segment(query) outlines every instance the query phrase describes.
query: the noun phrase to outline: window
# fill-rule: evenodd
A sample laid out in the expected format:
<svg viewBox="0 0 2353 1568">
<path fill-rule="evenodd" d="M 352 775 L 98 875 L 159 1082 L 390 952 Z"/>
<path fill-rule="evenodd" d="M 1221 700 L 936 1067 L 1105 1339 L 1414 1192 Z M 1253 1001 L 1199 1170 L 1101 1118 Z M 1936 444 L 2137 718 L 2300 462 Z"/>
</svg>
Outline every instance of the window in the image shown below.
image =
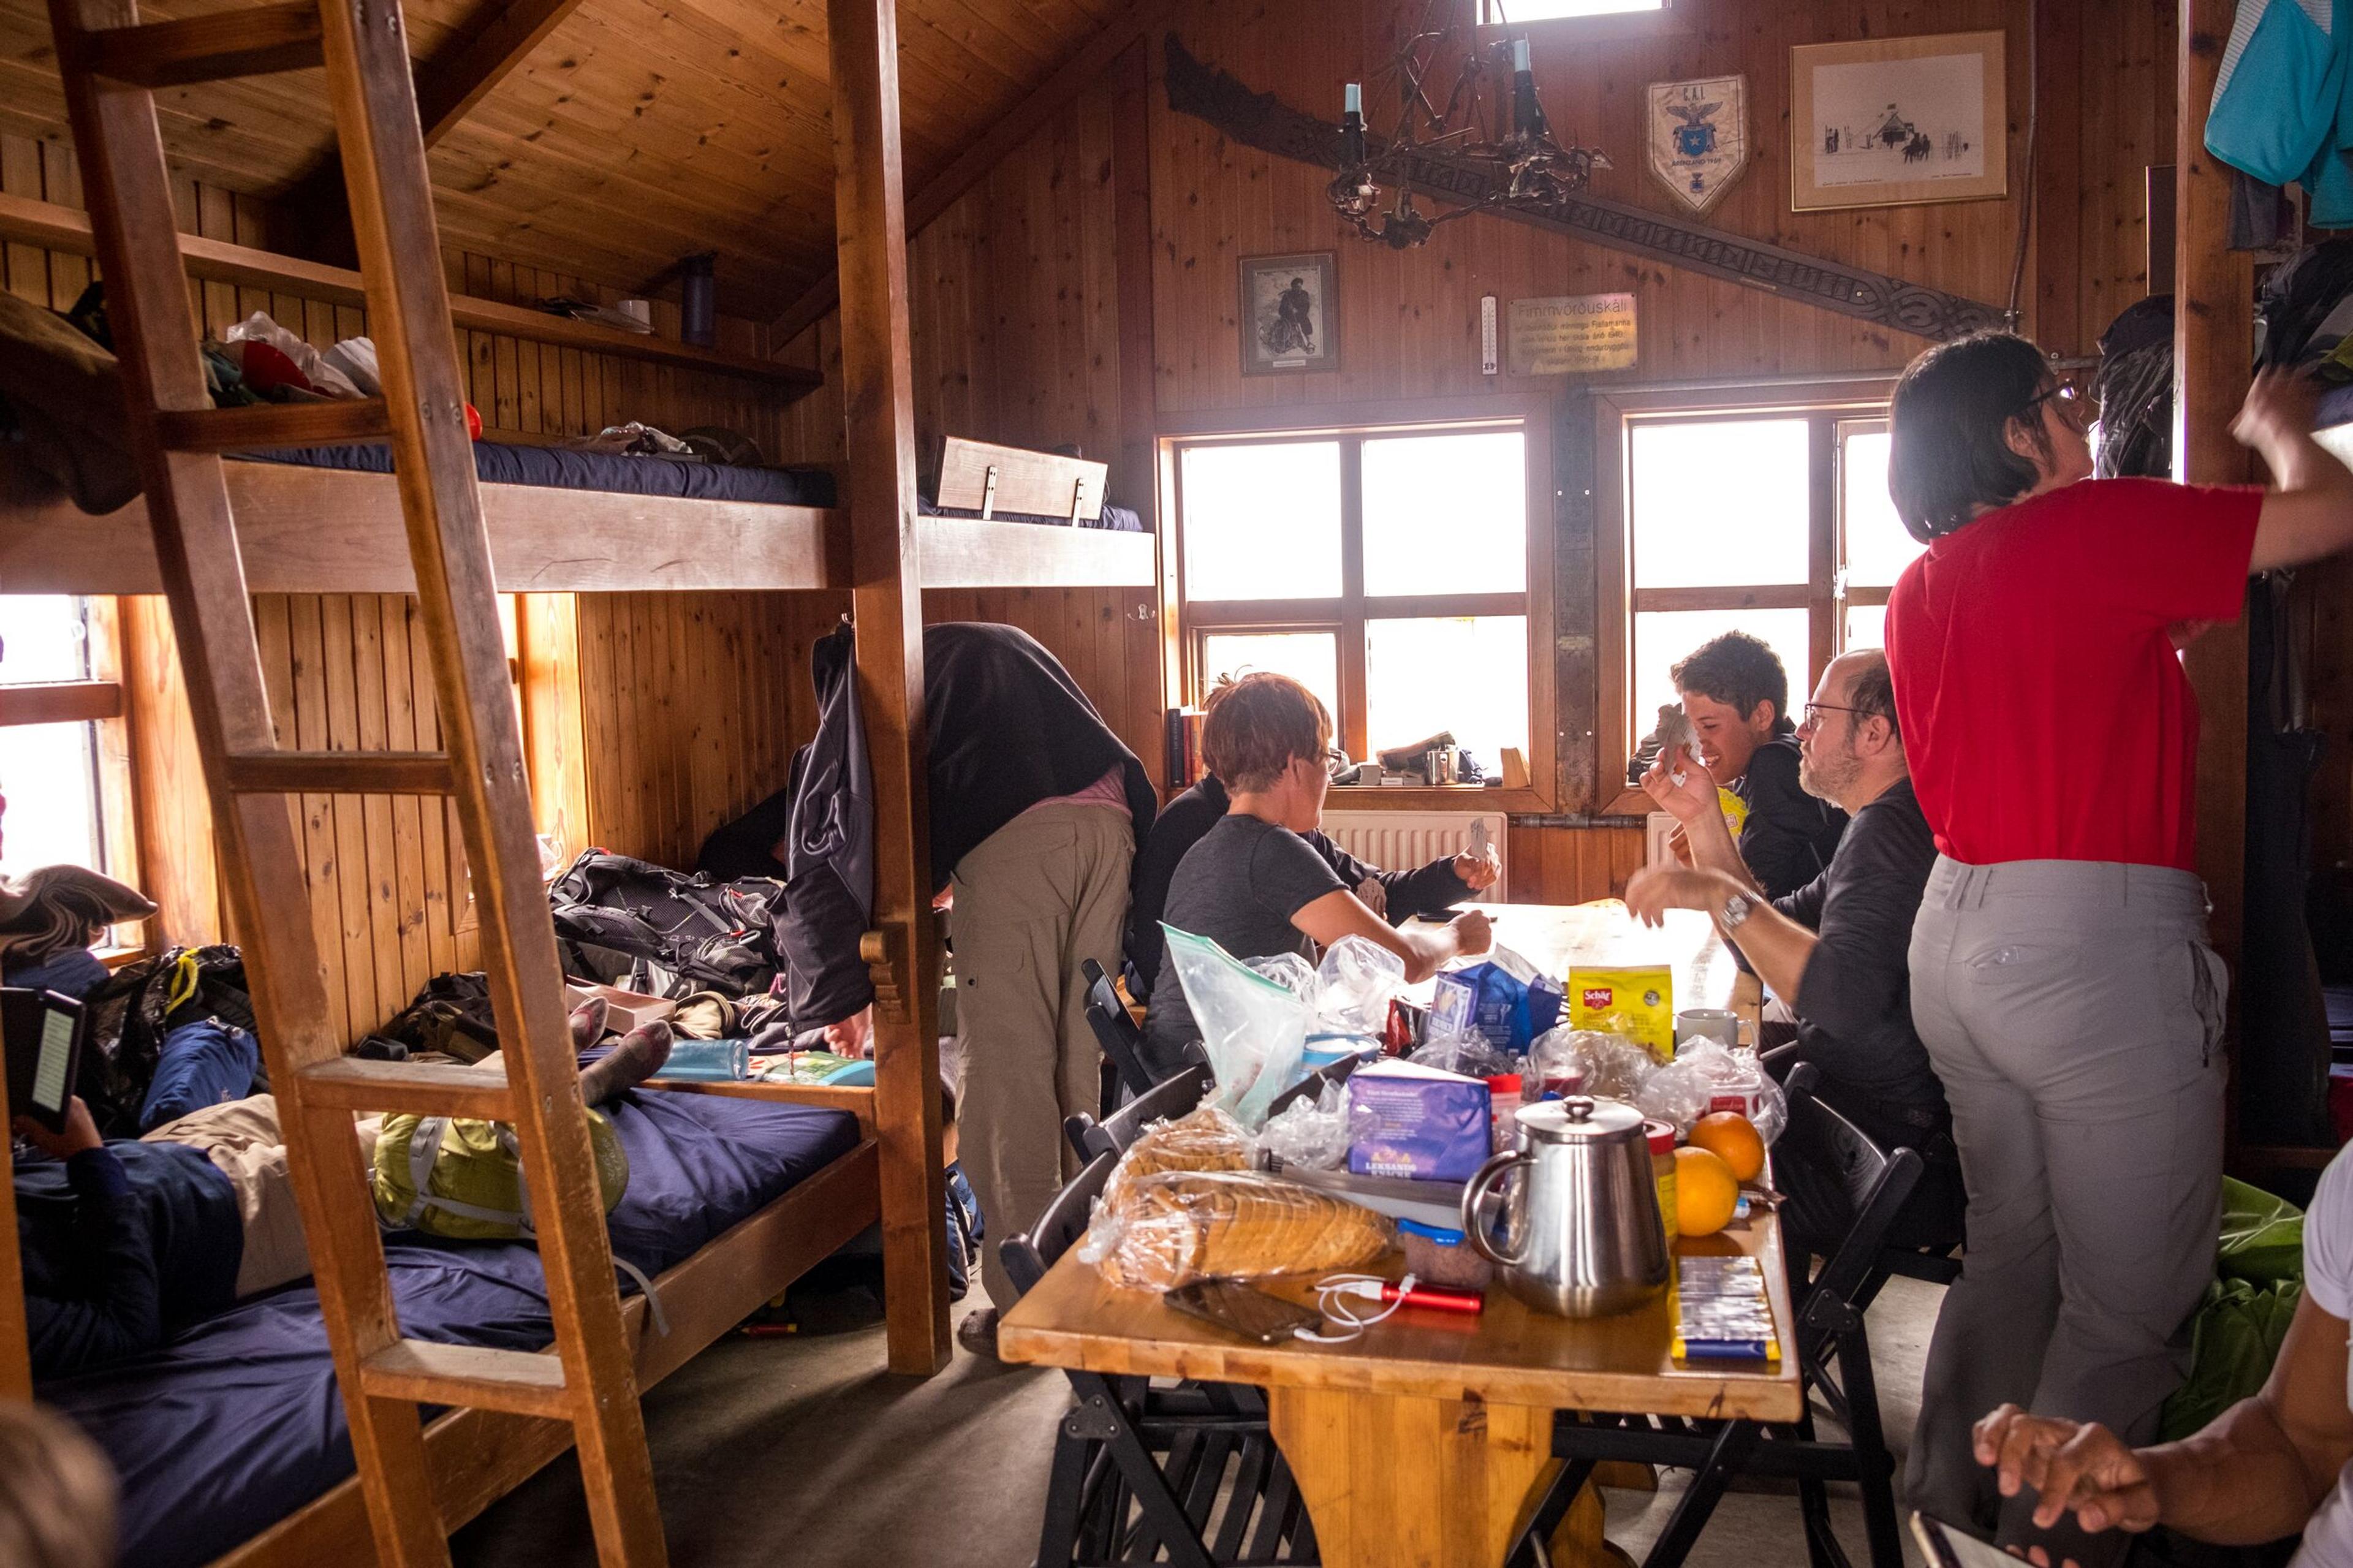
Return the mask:
<svg viewBox="0 0 2353 1568">
<path fill-rule="evenodd" d="M 1482 26 L 1514 25 L 1546 20 L 1664 11 L 1666 0 L 1480 0 L 1479 16 Z"/>
<path fill-rule="evenodd" d="M 1884 392 L 1874 383 L 1868 393 L 1815 405 L 1675 407 L 1661 395 L 1600 400 L 1601 515 L 1620 514 L 1622 557 L 1605 571 L 1602 623 L 1617 658 L 1604 657 L 1600 801 L 1639 811 L 1641 798 L 1625 794 L 1623 761 L 1654 725 L 1658 708 L 1677 700 L 1669 670 L 1701 643 L 1729 630 L 1746 630 L 1771 645 L 1788 670 L 1793 709 L 1837 652 L 1881 643 L 1888 591 L 1921 549 L 1901 527 L 1888 496 Z"/>
<path fill-rule="evenodd" d="M 98 602 L 69 595 L 0 595 L 0 725 L 5 726 L 0 761 L 0 870 L 18 875 L 44 865 L 70 863 L 125 875 L 124 845 L 110 844 L 104 805 L 109 791 L 100 725 L 121 713 L 120 687 L 99 679 Z"/>
<path fill-rule="evenodd" d="M 1531 723 L 1550 693 L 1549 630 L 1531 624 L 1531 583 L 1545 583 L 1547 530 L 1531 530 L 1529 498 L 1548 490 L 1548 453 L 1528 433 L 1546 426 L 1517 415 L 1508 419 L 1172 438 L 1176 569 L 1193 700 L 1223 677 L 1266 669 L 1293 676 L 1322 698 L 1335 718 L 1335 743 L 1360 760 L 1447 730 L 1493 772 L 1508 746 L 1530 763 L 1532 779 L 1547 779 L 1550 725 Z"/>
</svg>

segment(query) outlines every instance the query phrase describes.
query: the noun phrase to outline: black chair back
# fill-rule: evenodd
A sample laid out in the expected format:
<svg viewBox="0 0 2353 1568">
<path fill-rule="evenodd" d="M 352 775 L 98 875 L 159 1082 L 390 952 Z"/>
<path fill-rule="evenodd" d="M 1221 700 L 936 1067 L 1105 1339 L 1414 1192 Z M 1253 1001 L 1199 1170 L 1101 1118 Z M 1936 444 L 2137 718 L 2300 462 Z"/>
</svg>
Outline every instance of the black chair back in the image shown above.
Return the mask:
<svg viewBox="0 0 2353 1568">
<path fill-rule="evenodd" d="M 1368 1058 L 1352 1055 L 1318 1069 L 1276 1097 L 1270 1102 L 1269 1118 L 1279 1114 L 1302 1099 L 1320 1097 L 1324 1088 L 1332 1084 L 1345 1082 Z"/>
<path fill-rule="evenodd" d="M 1117 1158 L 1106 1153 L 1094 1159 L 1053 1198 L 1029 1230 L 1000 1243 L 1000 1258 L 1018 1292 L 1026 1295 L 1087 1228 L 1094 1201 L 1103 1193 Z"/>
<path fill-rule="evenodd" d="M 1215 1078 L 1204 1061 L 1193 1060 L 1176 1076 L 1145 1092 L 1100 1122 L 1077 1115 L 1066 1121 L 1066 1134 L 1073 1139 L 1082 1158 L 1091 1160 L 1101 1155 L 1124 1153 L 1150 1125 L 1187 1115 L 1203 1102 L 1215 1087 Z"/>
<path fill-rule="evenodd" d="M 1120 1000 L 1110 977 L 1093 958 L 1082 959 L 1082 969 L 1088 984 L 1086 1013 L 1090 1026 L 1128 1094 L 1140 1097 L 1155 1087 L 1155 1079 L 1146 1065 L 1143 1051 L 1143 1034 Z"/>
</svg>

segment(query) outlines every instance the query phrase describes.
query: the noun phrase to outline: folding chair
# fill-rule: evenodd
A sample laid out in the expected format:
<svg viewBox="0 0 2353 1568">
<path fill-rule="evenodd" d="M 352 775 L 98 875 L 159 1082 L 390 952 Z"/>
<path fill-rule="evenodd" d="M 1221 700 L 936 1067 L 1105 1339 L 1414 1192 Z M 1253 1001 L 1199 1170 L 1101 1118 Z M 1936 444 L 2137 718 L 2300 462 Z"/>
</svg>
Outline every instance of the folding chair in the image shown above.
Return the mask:
<svg viewBox="0 0 2353 1568">
<path fill-rule="evenodd" d="M 1779 1149 L 1778 1164 L 1792 1173 L 1809 1166 L 1813 1173 L 1840 1172 L 1843 1177 L 1843 1202 L 1848 1224 L 1862 1210 L 1883 1155 L 1841 1117 L 1828 1123 L 1817 1119 L 1796 1117 Z M 1916 1238 L 1926 1227 L 1921 1207 L 1927 1195 L 1928 1169 L 1924 1159 L 1922 1182 L 1915 1187 L 1906 1211 L 1898 1214 L 1859 1295 L 1857 1310 L 1867 1310 L 1891 1277 L 1899 1276 L 1938 1285 L 1950 1285 L 1961 1272 L 1957 1240 L 1924 1243 Z M 1788 1071 L 1782 1086 L 1792 1107 L 1819 1095 L 1820 1070 L 1813 1063 L 1799 1063 Z M 1790 1246 L 1788 1253 L 1795 1296 L 1810 1279 L 1811 1257 Z M 1816 1173 L 1817 1199 L 1823 1194 L 1822 1178 Z M 1793 1239 L 1785 1229 L 1785 1247 Z"/>
<path fill-rule="evenodd" d="M 1318 1069 L 1276 1097 L 1270 1104 L 1269 1112 L 1270 1118 L 1280 1113 L 1303 1098 L 1320 1096 L 1324 1089 L 1329 1085 L 1346 1081 L 1368 1058 L 1356 1056 L 1349 1056 Z"/>
<path fill-rule="evenodd" d="M 1176 1076 L 1151 1089 L 1100 1121 L 1082 1112 L 1064 1119 L 1065 1136 L 1083 1162 L 1105 1153 L 1115 1155 L 1124 1152 L 1146 1128 L 1157 1121 L 1180 1118 L 1197 1108 L 1214 1087 L 1215 1079 L 1198 1046 L 1189 1047 L 1187 1067 Z"/>
<path fill-rule="evenodd" d="M 1114 1069 L 1120 1086 L 1130 1095 L 1140 1097 L 1153 1089 L 1157 1081 L 1146 1066 L 1143 1051 L 1143 1035 L 1119 997 L 1112 981 L 1096 960 L 1090 958 L 1082 961 L 1082 974 L 1088 983 L 1087 1018 L 1107 1059 Z"/>
<path fill-rule="evenodd" d="M 1244 1392 L 1196 1384 L 1157 1390 L 1145 1379 L 1065 1370 L 1077 1400 L 1058 1426 L 1036 1568 L 1096 1568 L 1163 1561 L 1179 1568 L 1261 1568 L 1317 1562 L 1313 1532 L 1299 1490 L 1268 1429 L 1263 1408 L 1242 1408 L 1219 1395 Z M 1117 1160 L 1104 1152 L 1060 1193 L 1028 1232 L 1000 1244 L 1000 1258 L 1018 1293 L 1027 1294 L 1081 1235 Z"/>
<path fill-rule="evenodd" d="M 1801 1299 L 1795 1337 L 1808 1407 L 1795 1424 L 1685 1419 L 1635 1414 L 1560 1415 L 1555 1425 L 1555 1453 L 1566 1462 L 1509 1560 L 1517 1568 L 1544 1562 L 1543 1546 L 1599 1462 L 1620 1460 L 1693 1469 L 1694 1479 L 1645 1561 L 1644 1568 L 1679 1568 L 1736 1473 L 1796 1479 L 1811 1568 L 1850 1568 L 1850 1560 L 1831 1528 L 1827 1482 L 1854 1481 L 1861 1491 L 1872 1568 L 1904 1568 L 1893 1490 L 1894 1462 L 1884 1442 L 1861 1296 L 1875 1272 L 1887 1232 L 1918 1180 L 1923 1163 L 1915 1151 L 1880 1152 L 1838 1113 L 1810 1094 L 1790 1097 L 1790 1127 L 1801 1139 L 1825 1135 L 1858 1139 L 1877 1153 L 1853 1226 Z M 1819 1399 L 1850 1435 L 1845 1443 L 1824 1442 L 1816 1433 L 1813 1400 Z"/>
</svg>

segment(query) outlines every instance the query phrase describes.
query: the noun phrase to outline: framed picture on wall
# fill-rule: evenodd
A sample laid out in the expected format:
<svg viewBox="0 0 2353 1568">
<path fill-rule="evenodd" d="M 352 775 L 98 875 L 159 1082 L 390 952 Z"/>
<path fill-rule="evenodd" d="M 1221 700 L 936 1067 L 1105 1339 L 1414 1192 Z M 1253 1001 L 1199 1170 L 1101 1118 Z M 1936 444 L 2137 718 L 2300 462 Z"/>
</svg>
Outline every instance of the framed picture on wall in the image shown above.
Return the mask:
<svg viewBox="0 0 2353 1568">
<path fill-rule="evenodd" d="M 1247 375 L 1304 374 L 1336 370 L 1339 361 L 1335 251 L 1241 258 L 1239 264 L 1240 303 L 1242 373 Z"/>
<path fill-rule="evenodd" d="M 1994 31 L 1792 47 L 1791 206 L 1797 211 L 2003 197 L 2008 194 L 2005 34 Z"/>
</svg>

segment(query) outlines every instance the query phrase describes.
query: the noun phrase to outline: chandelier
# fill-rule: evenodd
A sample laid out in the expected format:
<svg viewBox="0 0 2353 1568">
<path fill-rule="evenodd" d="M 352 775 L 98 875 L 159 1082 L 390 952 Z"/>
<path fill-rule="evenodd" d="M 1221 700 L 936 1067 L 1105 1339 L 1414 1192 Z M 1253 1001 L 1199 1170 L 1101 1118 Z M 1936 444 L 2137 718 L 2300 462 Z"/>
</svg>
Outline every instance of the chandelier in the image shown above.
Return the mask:
<svg viewBox="0 0 2353 1568">
<path fill-rule="evenodd" d="M 1399 106 L 1395 130 L 1385 138 L 1366 129 L 1360 83 L 1345 84 L 1338 174 L 1326 189 L 1336 214 L 1361 236 L 1400 250 L 1425 244 L 1439 226 L 1478 211 L 1500 207 L 1547 207 L 1587 188 L 1592 169 L 1612 166 L 1599 150 L 1562 144 L 1553 136 L 1536 90 L 1525 36 L 1504 37 L 1486 44 L 1457 42 L 1463 22 L 1454 0 L 1428 0 L 1419 26 L 1382 74 L 1396 78 Z M 1414 184 L 1440 186 L 1462 204 L 1426 214 L 1414 204 Z M 1429 84 L 1459 55 L 1459 66 L 1441 110 L 1432 100 Z M 1381 211 L 1384 184 L 1395 190 L 1390 205 Z M 1444 26 L 1433 26 L 1444 10 Z"/>
</svg>

